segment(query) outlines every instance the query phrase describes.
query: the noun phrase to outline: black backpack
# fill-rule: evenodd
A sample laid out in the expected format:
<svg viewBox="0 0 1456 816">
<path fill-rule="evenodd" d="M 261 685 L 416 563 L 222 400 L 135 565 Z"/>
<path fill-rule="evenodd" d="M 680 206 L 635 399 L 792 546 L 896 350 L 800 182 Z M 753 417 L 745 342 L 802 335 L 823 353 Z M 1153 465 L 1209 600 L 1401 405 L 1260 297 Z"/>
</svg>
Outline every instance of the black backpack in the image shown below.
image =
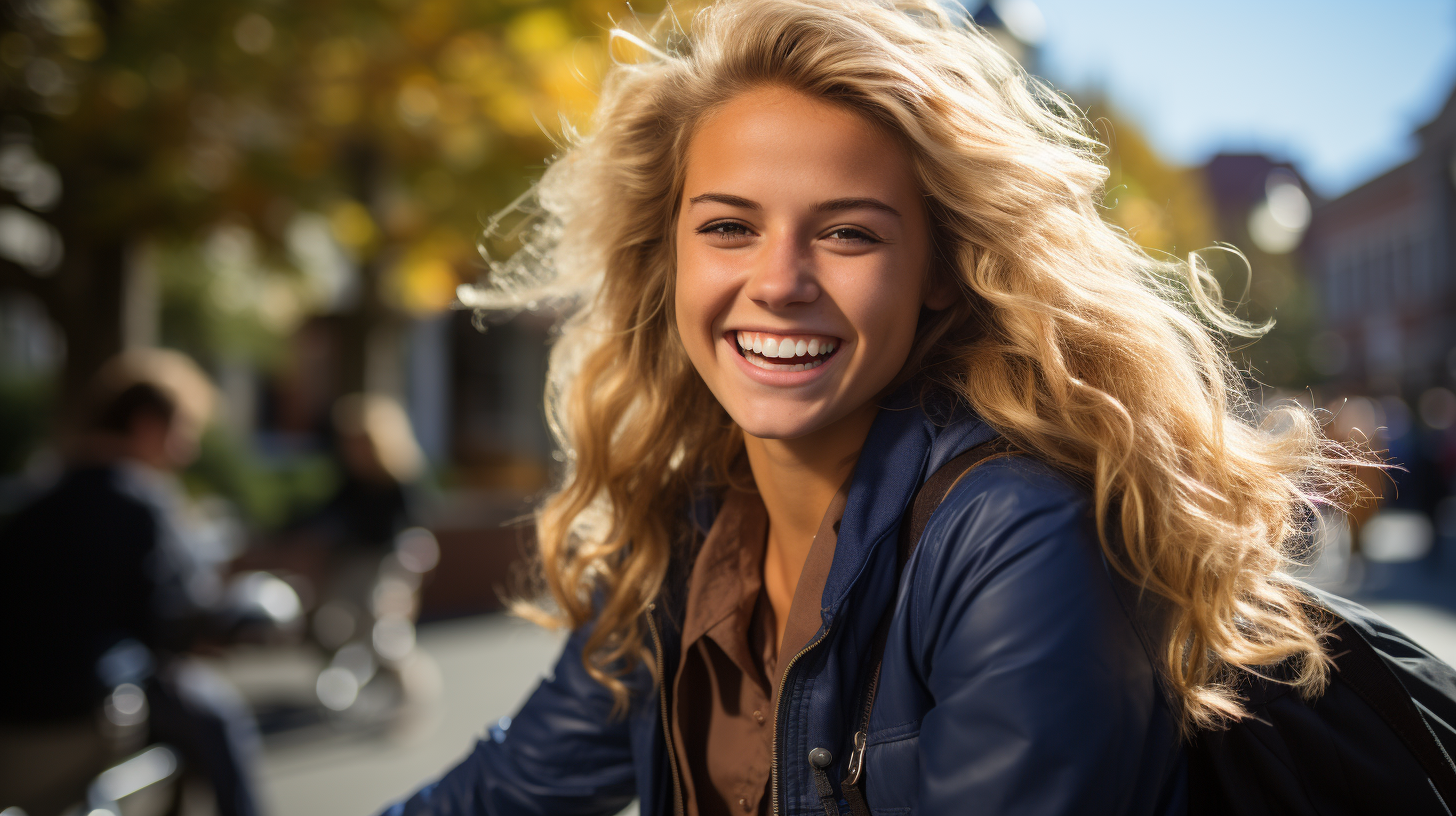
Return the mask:
<svg viewBox="0 0 1456 816">
<path fill-rule="evenodd" d="M 1329 613 L 1341 621 L 1326 646 L 1336 665 L 1326 691 L 1308 702 L 1279 681 L 1248 676 L 1243 692 L 1251 716 L 1223 730 L 1201 732 L 1192 742 L 1189 754 L 1190 815 L 1215 814 L 1302 816 L 1345 814 L 1452 814 L 1456 801 L 1456 679 L 1456 671 L 1363 607 L 1339 596 L 1307 588 L 1312 614 Z"/>
<path fill-rule="evenodd" d="M 1326 646 L 1335 663 L 1329 685 L 1320 698 L 1306 701 L 1284 683 L 1278 666 L 1265 678 L 1246 675 L 1242 692 L 1250 715 L 1224 729 L 1199 732 L 1188 745 L 1189 816 L 1425 816 L 1454 816 L 1456 805 L 1456 671 L 1360 605 L 1311 587 L 1307 589 L 1311 614 L 1333 615 L 1339 622 Z M 971 449 L 942 466 L 917 492 L 900 537 L 900 568 L 904 567 L 933 511 L 967 471 L 985 460 L 1016 452 L 999 438 Z M 889 624 L 883 620 L 871 654 L 872 671 L 842 793 L 855 816 L 869 816 L 861 787 L 862 751 Z M 834 797 L 826 775 L 815 773 L 828 813 Z"/>
</svg>

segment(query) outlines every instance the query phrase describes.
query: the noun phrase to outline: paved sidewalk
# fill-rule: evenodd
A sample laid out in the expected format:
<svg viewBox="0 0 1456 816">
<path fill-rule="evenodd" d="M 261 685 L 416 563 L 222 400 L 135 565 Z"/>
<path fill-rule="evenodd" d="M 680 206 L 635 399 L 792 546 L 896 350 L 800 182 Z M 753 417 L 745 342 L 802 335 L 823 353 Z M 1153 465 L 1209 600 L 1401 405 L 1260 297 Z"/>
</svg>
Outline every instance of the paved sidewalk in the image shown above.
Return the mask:
<svg viewBox="0 0 1456 816">
<path fill-rule="evenodd" d="M 274 816 L 370 816 L 392 801 L 406 795 L 459 761 L 484 732 L 486 725 L 515 710 L 555 660 L 563 637 L 503 614 L 427 625 L 419 631 L 419 645 L 438 669 L 439 697 L 395 735 L 373 737 L 343 736 L 297 742 L 272 749 L 264 759 L 263 785 Z"/>
</svg>

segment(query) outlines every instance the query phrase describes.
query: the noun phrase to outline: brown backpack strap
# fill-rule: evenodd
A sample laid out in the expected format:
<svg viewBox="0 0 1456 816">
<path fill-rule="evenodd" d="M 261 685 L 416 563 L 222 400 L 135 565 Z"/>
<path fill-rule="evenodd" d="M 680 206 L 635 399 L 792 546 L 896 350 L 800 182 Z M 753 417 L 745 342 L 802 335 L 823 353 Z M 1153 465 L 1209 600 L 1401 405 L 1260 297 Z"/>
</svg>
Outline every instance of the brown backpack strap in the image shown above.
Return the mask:
<svg viewBox="0 0 1456 816">
<path fill-rule="evenodd" d="M 1000 436 L 976 446 L 955 457 L 935 471 L 918 489 L 901 527 L 898 546 L 897 585 L 899 576 L 916 548 L 930 518 L 949 493 L 969 471 L 986 460 L 1015 454 L 1016 448 Z M 893 602 L 886 610 L 876 630 L 870 654 L 872 669 L 861 709 L 862 717 L 858 730 L 854 734 L 854 741 L 842 787 L 842 793 L 854 816 L 871 816 L 861 788 L 870 713 L 874 702 L 890 621 L 894 607 Z"/>
<path fill-rule="evenodd" d="M 934 472 L 917 491 L 913 500 L 910 512 L 905 519 L 899 540 L 899 555 L 898 570 L 902 571 L 919 542 L 931 516 L 949 493 L 974 467 L 990 459 L 1012 455 L 1017 449 L 1009 442 L 1000 436 L 976 446 L 956 456 Z"/>
</svg>

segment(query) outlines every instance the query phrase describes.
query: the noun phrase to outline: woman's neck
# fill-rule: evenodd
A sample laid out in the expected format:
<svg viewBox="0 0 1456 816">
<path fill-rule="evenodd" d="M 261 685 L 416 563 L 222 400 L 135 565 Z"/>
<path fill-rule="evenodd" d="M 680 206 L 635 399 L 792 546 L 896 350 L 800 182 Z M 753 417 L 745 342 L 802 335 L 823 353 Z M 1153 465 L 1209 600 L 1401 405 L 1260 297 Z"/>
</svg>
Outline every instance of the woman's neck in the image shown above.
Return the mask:
<svg viewBox="0 0 1456 816">
<path fill-rule="evenodd" d="M 827 427 L 806 436 L 793 439 L 763 439 L 747 436 L 745 440 L 747 458 L 770 521 L 764 567 L 764 585 L 775 613 L 780 644 L 798 580 L 823 517 L 839 488 L 852 472 L 878 410 L 873 402 Z"/>
</svg>

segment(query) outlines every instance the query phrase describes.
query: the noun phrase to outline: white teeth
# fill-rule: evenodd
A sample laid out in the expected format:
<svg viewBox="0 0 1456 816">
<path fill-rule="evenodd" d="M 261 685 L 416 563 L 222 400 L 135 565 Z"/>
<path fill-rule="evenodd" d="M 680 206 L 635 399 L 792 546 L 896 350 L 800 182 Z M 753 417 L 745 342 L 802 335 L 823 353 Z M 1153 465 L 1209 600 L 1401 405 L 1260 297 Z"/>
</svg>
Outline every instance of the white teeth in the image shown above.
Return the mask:
<svg viewBox="0 0 1456 816">
<path fill-rule="evenodd" d="M 735 338 L 746 358 L 756 366 L 770 370 L 796 371 L 812 369 L 823 363 L 836 347 L 835 342 L 826 339 L 814 338 L 808 340 L 776 337 L 759 332 L 735 331 Z M 811 358 L 818 357 L 822 358 L 799 364 L 780 364 L 767 362 L 768 359 L 789 359 L 807 356 Z M 755 354 L 749 355 L 749 350 Z"/>
<path fill-rule="evenodd" d="M 749 356 L 745 358 L 753 365 L 766 370 L 775 371 L 801 371 L 816 368 L 823 364 L 824 360 L 817 360 L 806 363 L 792 364 L 779 364 L 771 363 L 759 356 Z"/>
</svg>

